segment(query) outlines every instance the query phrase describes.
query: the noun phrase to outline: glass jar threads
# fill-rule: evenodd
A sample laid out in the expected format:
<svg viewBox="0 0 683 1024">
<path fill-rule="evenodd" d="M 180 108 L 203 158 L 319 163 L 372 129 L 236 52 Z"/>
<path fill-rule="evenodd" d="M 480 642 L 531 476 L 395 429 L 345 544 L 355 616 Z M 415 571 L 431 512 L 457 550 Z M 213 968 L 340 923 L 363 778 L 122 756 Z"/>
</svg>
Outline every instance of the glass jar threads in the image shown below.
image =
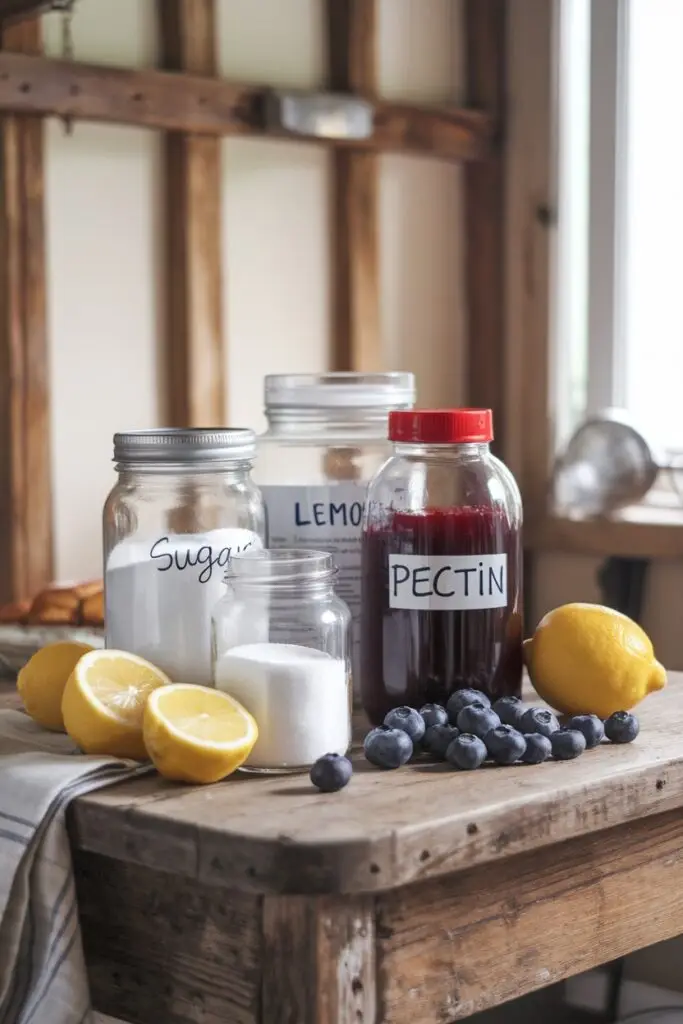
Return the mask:
<svg viewBox="0 0 683 1024">
<path fill-rule="evenodd" d="M 249 478 L 255 451 L 255 433 L 246 429 L 159 429 L 115 434 L 114 453 L 118 480 L 105 502 L 103 517 L 104 541 L 105 623 L 107 646 L 133 652 L 149 659 L 176 681 L 211 684 L 211 611 L 225 592 L 225 574 L 229 558 L 237 552 L 263 546 L 264 512 L 260 491 Z"/>
<path fill-rule="evenodd" d="M 491 697 L 520 694 L 522 669 L 522 508 L 520 494 L 512 474 L 489 450 L 493 435 L 491 410 L 459 409 L 391 413 L 388 432 L 395 452 L 370 483 L 363 529 L 362 564 L 361 668 L 362 703 L 371 721 L 379 725 L 390 708 L 405 704 L 416 707 L 429 702 L 445 704 L 452 690 L 470 686 L 486 691 Z"/>
<path fill-rule="evenodd" d="M 349 654 L 348 650 L 349 608 L 334 592 L 335 567 L 329 553 L 286 549 L 253 551 L 233 556 L 228 577 L 228 593 L 215 608 L 213 616 L 214 685 L 234 697 L 254 716 L 260 733 L 244 769 L 265 772 L 282 772 L 306 769 L 325 753 L 345 754 L 351 742 Z"/>
</svg>

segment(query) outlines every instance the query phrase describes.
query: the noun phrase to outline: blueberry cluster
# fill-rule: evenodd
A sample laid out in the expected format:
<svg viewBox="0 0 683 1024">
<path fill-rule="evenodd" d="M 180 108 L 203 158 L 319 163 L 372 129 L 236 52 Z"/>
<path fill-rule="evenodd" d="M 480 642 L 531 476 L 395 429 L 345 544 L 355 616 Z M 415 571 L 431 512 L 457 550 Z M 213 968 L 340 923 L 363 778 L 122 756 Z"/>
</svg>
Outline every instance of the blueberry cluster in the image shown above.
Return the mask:
<svg viewBox="0 0 683 1024">
<path fill-rule="evenodd" d="M 472 689 L 459 689 L 452 694 L 445 708 L 435 704 L 428 704 L 418 710 L 406 706 L 393 709 L 386 715 L 383 725 L 370 731 L 364 739 L 364 753 L 369 762 L 382 769 L 395 769 L 406 763 L 414 756 L 423 752 L 463 770 L 474 770 L 488 760 L 500 765 L 511 765 L 515 763 L 539 764 L 552 757 L 558 760 L 570 760 L 599 745 L 605 737 L 615 743 L 631 743 L 639 733 L 639 721 L 626 711 L 616 712 L 604 722 L 595 715 L 576 715 L 561 725 L 554 713 L 546 708 L 528 707 L 517 697 L 502 697 L 493 704 L 485 693 Z"/>
</svg>

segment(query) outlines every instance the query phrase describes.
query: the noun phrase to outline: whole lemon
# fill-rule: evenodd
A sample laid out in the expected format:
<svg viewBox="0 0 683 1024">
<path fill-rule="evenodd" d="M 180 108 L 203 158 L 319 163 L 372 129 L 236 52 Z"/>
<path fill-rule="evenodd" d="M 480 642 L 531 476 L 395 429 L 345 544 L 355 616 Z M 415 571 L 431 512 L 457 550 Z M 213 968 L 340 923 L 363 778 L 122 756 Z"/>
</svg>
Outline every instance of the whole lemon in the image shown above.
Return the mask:
<svg viewBox="0 0 683 1024">
<path fill-rule="evenodd" d="M 631 709 L 650 693 L 666 686 L 666 670 L 655 658 L 652 643 L 640 626 L 623 614 L 603 606 L 584 603 L 572 603 L 558 607 L 544 616 L 531 639 L 526 641 L 524 647 L 525 659 L 531 680 L 538 694 L 552 707 L 562 714 L 594 714 L 604 719 L 616 711 Z"/>
<path fill-rule="evenodd" d="M 17 687 L 27 713 L 44 728 L 53 731 L 65 731 L 61 707 L 63 694 L 70 674 L 82 656 L 93 649 L 84 643 L 63 641 L 50 644 L 37 651 L 20 671 L 17 680 Z"/>
</svg>

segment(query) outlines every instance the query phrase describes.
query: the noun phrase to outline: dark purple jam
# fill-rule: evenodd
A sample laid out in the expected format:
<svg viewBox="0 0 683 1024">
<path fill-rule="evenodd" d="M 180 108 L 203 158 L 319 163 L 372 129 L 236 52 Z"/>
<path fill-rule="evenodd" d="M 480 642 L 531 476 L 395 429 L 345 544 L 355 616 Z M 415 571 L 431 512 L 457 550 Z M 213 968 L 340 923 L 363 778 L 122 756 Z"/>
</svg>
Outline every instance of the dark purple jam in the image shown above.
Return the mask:
<svg viewBox="0 0 683 1024">
<path fill-rule="evenodd" d="M 403 704 L 418 708 L 426 703 L 445 704 L 452 691 L 466 686 L 484 690 L 492 699 L 509 695 L 520 696 L 522 672 L 522 644 L 521 539 L 519 529 L 510 523 L 504 509 L 468 506 L 456 508 L 392 513 L 388 525 L 369 526 L 362 539 L 361 690 L 363 706 L 373 724 L 380 724 L 389 709 Z M 433 604 L 450 602 L 456 593 L 467 608 L 433 608 Z M 489 555 L 506 555 L 504 577 L 500 560 L 477 559 Z M 477 601 L 498 603 L 498 607 L 472 608 Z M 391 607 L 412 601 L 420 607 Z M 390 556 L 423 556 L 406 561 Z M 462 556 L 471 556 L 467 562 L 450 561 Z"/>
</svg>

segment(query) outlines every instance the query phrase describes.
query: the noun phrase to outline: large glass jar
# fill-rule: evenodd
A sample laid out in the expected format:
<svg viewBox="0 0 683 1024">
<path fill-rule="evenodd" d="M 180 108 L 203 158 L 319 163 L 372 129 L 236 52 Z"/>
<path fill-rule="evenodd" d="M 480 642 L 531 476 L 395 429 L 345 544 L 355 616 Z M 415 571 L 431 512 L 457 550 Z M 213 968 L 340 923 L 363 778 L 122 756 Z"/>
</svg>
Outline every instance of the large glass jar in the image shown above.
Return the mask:
<svg viewBox="0 0 683 1024">
<path fill-rule="evenodd" d="M 265 527 L 262 497 L 249 476 L 255 452 L 255 434 L 247 429 L 162 429 L 115 434 L 114 457 L 119 478 L 105 502 L 103 517 L 104 542 L 105 622 L 107 647 L 134 652 L 157 664 L 172 680 L 211 685 L 211 611 L 225 592 L 226 563 L 235 552 L 262 547 Z"/>
<path fill-rule="evenodd" d="M 511 472 L 489 451 L 493 421 L 490 410 L 463 409 L 391 413 L 389 429 L 395 452 L 370 483 L 363 528 L 361 646 L 361 684 L 363 705 L 372 722 L 379 725 L 389 708 L 405 704 L 416 707 L 429 702 L 445 704 L 453 689 L 472 686 L 495 696 L 520 694 L 522 669 L 522 510 L 520 493 Z"/>
<path fill-rule="evenodd" d="M 337 589 L 352 612 L 352 661 L 354 680 L 358 674 L 361 522 L 368 482 L 391 452 L 386 433 L 390 410 L 412 408 L 415 396 L 414 374 L 333 372 L 314 375 L 273 375 L 265 377 L 265 409 L 269 430 L 259 438 L 255 477 L 263 492 L 266 507 L 268 546 L 271 550 L 286 547 L 321 549 L 332 553 L 339 570 Z"/>
<path fill-rule="evenodd" d="M 349 609 L 333 590 L 336 571 L 331 556 L 325 552 L 282 549 L 248 552 L 232 557 L 228 578 L 228 592 L 215 608 L 213 616 L 214 685 L 233 696 L 254 715 L 260 735 L 243 768 L 254 771 L 279 772 L 307 769 L 324 753 L 345 754 L 351 741 L 350 708 L 350 670 L 348 652 Z"/>
</svg>

